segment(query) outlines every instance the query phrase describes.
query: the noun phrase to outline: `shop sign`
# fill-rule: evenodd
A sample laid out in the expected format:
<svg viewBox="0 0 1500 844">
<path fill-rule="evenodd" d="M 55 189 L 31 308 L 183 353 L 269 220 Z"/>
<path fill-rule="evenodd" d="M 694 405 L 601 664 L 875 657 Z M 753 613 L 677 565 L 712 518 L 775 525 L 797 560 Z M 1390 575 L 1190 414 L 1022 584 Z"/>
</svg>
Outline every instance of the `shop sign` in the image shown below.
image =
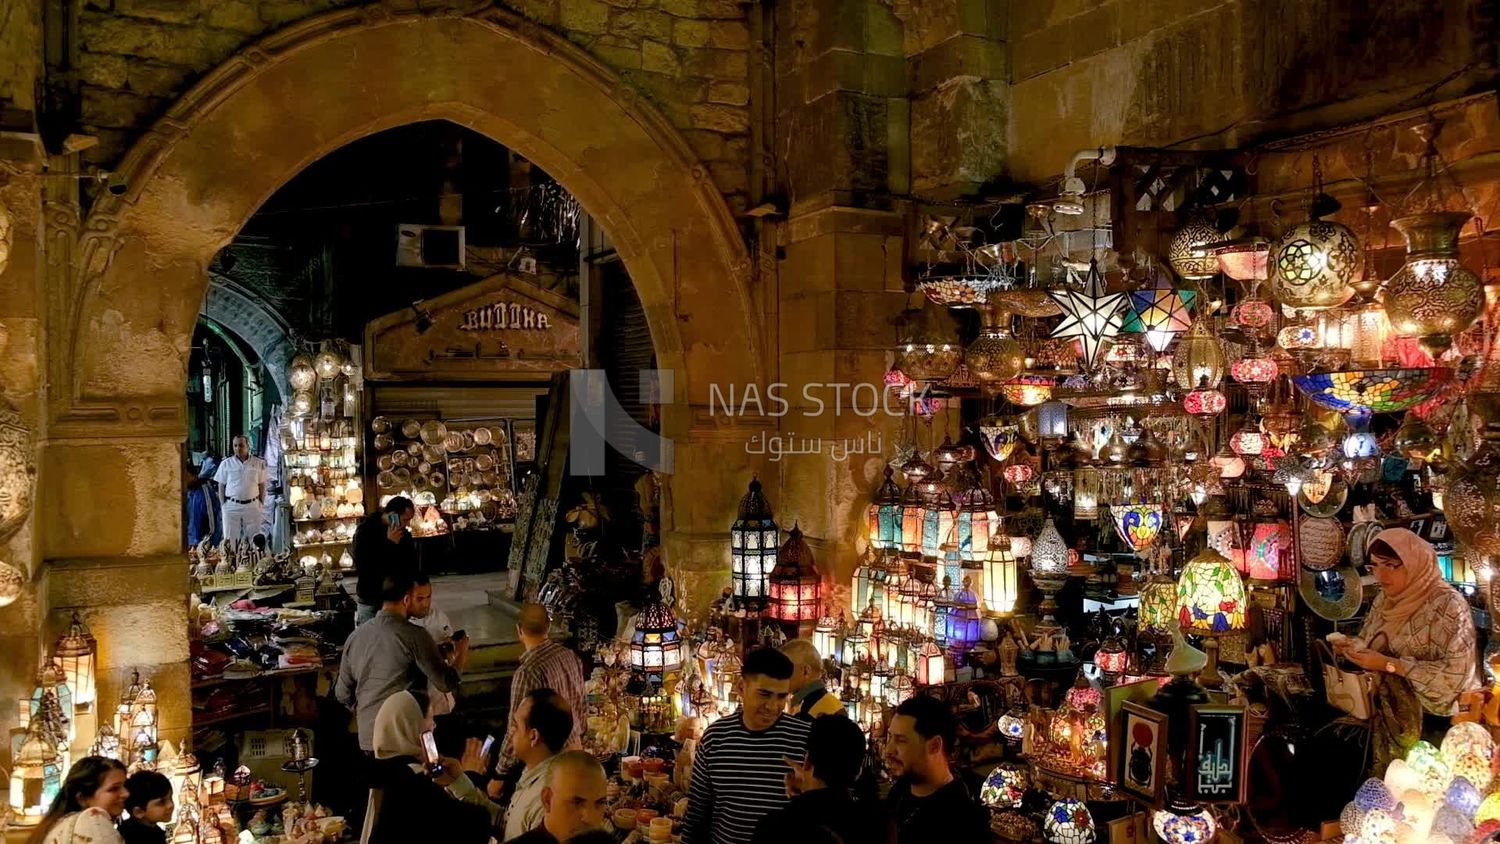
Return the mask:
<svg viewBox="0 0 1500 844">
<path fill-rule="evenodd" d="M 534 308 L 514 302 L 497 302 L 491 304 L 463 311 L 460 318 L 459 329 L 465 331 L 486 331 L 529 330 L 546 331 L 551 328 L 551 323 L 548 315 Z"/>
</svg>

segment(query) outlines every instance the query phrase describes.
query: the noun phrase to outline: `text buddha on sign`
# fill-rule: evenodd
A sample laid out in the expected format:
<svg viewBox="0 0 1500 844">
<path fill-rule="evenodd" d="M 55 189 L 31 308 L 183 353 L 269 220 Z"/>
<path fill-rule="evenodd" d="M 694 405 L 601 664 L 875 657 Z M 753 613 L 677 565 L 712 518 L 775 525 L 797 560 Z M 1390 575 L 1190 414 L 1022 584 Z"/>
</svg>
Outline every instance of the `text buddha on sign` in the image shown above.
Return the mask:
<svg viewBox="0 0 1500 844">
<path fill-rule="evenodd" d="M 462 312 L 459 328 L 466 331 L 535 330 L 547 330 L 552 327 L 548 315 L 533 308 L 516 303 L 499 302 Z"/>
</svg>

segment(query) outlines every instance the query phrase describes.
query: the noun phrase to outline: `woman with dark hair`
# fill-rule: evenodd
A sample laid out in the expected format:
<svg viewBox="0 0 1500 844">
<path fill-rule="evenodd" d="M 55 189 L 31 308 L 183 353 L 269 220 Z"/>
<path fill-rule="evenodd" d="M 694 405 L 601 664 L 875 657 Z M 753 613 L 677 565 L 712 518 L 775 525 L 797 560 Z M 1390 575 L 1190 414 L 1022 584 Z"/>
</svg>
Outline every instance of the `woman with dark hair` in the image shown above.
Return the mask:
<svg viewBox="0 0 1500 844">
<path fill-rule="evenodd" d="M 115 825 L 116 819 L 124 813 L 126 769 L 120 762 L 103 757 L 91 756 L 78 760 L 71 768 L 50 808 L 28 840 L 28 844 L 123 844 Z"/>
</svg>

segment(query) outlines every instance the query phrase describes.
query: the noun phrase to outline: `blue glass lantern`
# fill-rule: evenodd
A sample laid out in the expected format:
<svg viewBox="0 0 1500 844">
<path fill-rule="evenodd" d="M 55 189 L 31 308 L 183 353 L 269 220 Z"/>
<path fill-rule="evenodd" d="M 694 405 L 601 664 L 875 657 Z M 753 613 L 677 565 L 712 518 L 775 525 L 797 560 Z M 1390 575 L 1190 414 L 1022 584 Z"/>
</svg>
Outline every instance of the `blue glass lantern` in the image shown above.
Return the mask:
<svg viewBox="0 0 1500 844">
<path fill-rule="evenodd" d="M 682 660 L 682 642 L 673 611 L 665 604 L 658 600 L 647 604 L 640 616 L 630 642 L 631 669 L 658 683 L 665 674 L 680 671 Z"/>
<path fill-rule="evenodd" d="M 902 491 L 893 479 L 893 469 L 888 464 L 884 472 L 884 480 L 877 489 L 867 510 L 868 536 L 870 547 L 885 551 L 900 551 L 902 540 Z"/>
<path fill-rule="evenodd" d="M 953 597 L 946 621 L 947 629 L 947 647 L 956 652 L 965 653 L 979 640 L 981 621 L 978 606 L 978 596 L 972 591 L 970 579 L 965 578 L 961 588 Z"/>
</svg>

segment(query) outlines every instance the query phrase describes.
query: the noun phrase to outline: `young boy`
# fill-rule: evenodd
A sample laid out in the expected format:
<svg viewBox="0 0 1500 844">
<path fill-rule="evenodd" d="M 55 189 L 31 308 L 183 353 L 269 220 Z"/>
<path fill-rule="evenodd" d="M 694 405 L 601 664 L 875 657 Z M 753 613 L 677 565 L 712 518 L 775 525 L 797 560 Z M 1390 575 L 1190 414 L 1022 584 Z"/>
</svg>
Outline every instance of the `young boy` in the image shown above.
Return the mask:
<svg viewBox="0 0 1500 844">
<path fill-rule="evenodd" d="M 129 777 L 124 784 L 127 792 L 125 803 L 127 817 L 118 825 L 118 830 L 125 844 L 166 844 L 166 834 L 160 825 L 171 820 L 175 810 L 171 784 L 165 775 L 151 771 L 141 771 Z"/>
</svg>

